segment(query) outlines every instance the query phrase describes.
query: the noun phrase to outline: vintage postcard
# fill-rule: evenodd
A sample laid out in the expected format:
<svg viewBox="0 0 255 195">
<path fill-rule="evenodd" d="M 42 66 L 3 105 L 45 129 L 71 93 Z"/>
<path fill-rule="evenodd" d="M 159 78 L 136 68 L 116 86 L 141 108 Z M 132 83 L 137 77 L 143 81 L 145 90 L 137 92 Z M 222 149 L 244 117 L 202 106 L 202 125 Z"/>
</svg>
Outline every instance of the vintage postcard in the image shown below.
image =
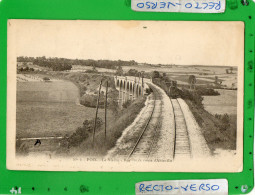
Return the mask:
<svg viewBox="0 0 255 195">
<path fill-rule="evenodd" d="M 83 21 L 31 20 L 8 20 L 7 111 L 7 168 L 13 170 L 87 171 L 160 172 L 241 172 L 243 168 L 243 94 L 244 72 L 244 22 L 224 22 L 144 21 Z"/>
</svg>

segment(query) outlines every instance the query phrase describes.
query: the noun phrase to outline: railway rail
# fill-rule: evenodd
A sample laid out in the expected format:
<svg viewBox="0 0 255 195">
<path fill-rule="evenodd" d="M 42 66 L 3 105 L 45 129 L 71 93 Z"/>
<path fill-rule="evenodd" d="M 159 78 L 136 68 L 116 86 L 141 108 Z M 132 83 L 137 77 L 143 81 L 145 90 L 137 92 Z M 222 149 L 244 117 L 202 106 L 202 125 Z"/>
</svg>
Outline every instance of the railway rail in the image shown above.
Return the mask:
<svg viewBox="0 0 255 195">
<path fill-rule="evenodd" d="M 183 112 L 177 99 L 171 99 L 172 104 L 173 108 L 174 115 L 175 121 L 175 136 L 174 155 L 174 160 L 176 160 L 184 158 L 191 158 L 191 150 L 189 137 L 187 127 L 187 125 Z"/>
<path fill-rule="evenodd" d="M 162 109 L 161 96 L 157 89 L 151 86 L 149 87 L 153 90 L 154 98 L 154 102 L 152 111 L 140 135 L 135 145 L 131 151 L 128 156 L 128 159 L 133 160 L 131 159 L 142 158 L 147 159 L 151 156 L 151 152 L 155 145 L 155 140 L 157 136 L 158 130 L 159 130 L 161 125 L 161 121 L 160 117 L 162 112 Z"/>
</svg>

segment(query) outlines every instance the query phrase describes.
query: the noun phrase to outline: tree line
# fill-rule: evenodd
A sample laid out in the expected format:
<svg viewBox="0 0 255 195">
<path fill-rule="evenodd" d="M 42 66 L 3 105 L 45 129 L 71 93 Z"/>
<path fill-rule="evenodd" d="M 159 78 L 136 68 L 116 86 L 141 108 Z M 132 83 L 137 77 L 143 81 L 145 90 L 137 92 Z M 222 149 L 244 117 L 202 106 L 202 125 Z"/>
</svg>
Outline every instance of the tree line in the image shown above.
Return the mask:
<svg viewBox="0 0 255 195">
<path fill-rule="evenodd" d="M 138 63 L 133 60 L 128 61 L 118 60 L 112 61 L 114 60 L 99 60 L 85 59 L 87 60 L 82 59 L 78 59 L 58 58 L 57 57 L 51 58 L 46 58 L 45 56 L 39 57 L 34 57 L 21 56 L 17 57 L 17 62 L 32 62 L 32 63 L 37 65 L 51 68 L 54 70 L 70 70 L 72 67 L 72 65 L 90 66 L 94 67 L 112 69 L 116 69 L 120 66 L 125 66 L 138 65 Z"/>
</svg>

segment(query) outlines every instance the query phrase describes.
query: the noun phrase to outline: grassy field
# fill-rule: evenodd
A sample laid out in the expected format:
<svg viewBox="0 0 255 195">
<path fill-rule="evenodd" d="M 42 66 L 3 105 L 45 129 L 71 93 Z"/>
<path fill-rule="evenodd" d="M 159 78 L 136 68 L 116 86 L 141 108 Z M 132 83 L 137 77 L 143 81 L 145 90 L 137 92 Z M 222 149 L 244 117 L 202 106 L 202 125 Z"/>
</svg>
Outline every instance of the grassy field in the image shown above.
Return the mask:
<svg viewBox="0 0 255 195">
<path fill-rule="evenodd" d="M 78 104 L 79 96 L 79 91 L 77 87 L 70 82 L 66 81 L 56 81 L 52 82 L 17 82 L 17 115 L 16 113 L 17 128 L 16 126 L 17 137 L 29 137 L 52 136 L 58 136 L 72 133 L 82 124 L 85 119 L 90 119 L 94 117 L 95 109 L 82 106 Z M 99 117 L 103 117 L 103 111 L 99 110 Z"/>
<path fill-rule="evenodd" d="M 214 115 L 217 114 L 223 114 L 236 115 L 237 113 L 237 90 L 231 90 L 217 89 L 217 91 L 221 94 L 218 96 L 203 96 L 203 102 L 205 110 Z"/>
<path fill-rule="evenodd" d="M 87 70 L 91 70 L 94 68 L 91 66 L 85 66 L 77 65 L 73 65 L 71 70 L 69 71 L 72 72 L 85 72 Z M 103 73 L 107 72 L 110 73 L 114 73 L 117 71 L 113 69 L 109 69 L 96 67 L 96 70 L 99 72 L 105 72 Z"/>
<path fill-rule="evenodd" d="M 73 83 L 59 80 L 59 81 L 42 82 L 38 81 L 32 82 L 18 82 L 17 85 L 17 102 L 57 102 L 62 103 L 67 102 L 76 104 L 78 99 L 79 101 L 79 90 Z"/>
<path fill-rule="evenodd" d="M 16 130 L 17 134 L 17 138 L 24 137 L 30 137 L 53 136 L 62 136 L 67 134 L 69 135 L 75 131 L 77 127 L 81 126 L 84 120 L 93 118 L 94 116 L 95 109 L 77 105 L 73 103 L 66 103 L 44 102 L 18 102 L 17 107 L 17 125 Z M 103 111 L 101 108 L 99 111 L 99 117 L 103 117 Z"/>
<path fill-rule="evenodd" d="M 188 81 L 190 75 L 180 75 L 178 76 L 169 76 L 170 78 L 174 80 L 181 81 L 187 84 L 189 84 Z M 212 80 L 210 81 L 197 78 L 196 81 L 197 79 L 196 83 L 197 85 L 204 84 L 210 84 L 214 82 L 214 80 Z"/>
</svg>

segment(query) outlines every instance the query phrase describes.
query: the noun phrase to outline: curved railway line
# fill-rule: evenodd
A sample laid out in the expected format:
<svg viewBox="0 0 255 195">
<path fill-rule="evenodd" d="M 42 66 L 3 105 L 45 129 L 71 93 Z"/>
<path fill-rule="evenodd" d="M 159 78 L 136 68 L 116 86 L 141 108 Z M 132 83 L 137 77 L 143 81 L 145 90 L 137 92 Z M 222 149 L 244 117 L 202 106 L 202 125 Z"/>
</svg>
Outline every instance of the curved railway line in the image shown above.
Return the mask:
<svg viewBox="0 0 255 195">
<path fill-rule="evenodd" d="M 160 118 L 162 113 L 162 109 L 161 96 L 157 89 L 151 86 L 150 86 L 153 91 L 154 97 L 154 102 L 152 111 L 135 145 L 129 154 L 127 158 L 131 160 L 135 158 L 149 158 L 151 154 L 151 152 L 155 145 L 155 140 L 157 136 L 156 134 L 160 128 L 161 124 L 161 120 Z"/>
<path fill-rule="evenodd" d="M 154 87 L 150 86 L 153 90 L 154 96 L 154 106 L 149 118 L 145 126 L 136 143 L 131 151 L 128 156 L 128 159 L 133 160 L 131 159 L 138 158 L 149 158 L 151 154 L 152 149 L 154 150 L 156 134 L 160 129 L 161 120 L 160 119 L 162 107 L 160 100 L 161 96 L 159 92 Z M 188 132 L 187 128 L 187 124 L 181 107 L 179 101 L 176 99 L 170 99 L 173 109 L 174 116 L 175 122 L 174 126 L 175 138 L 173 158 L 176 160 L 186 158 L 192 158 L 191 151 L 191 146 Z"/>
<path fill-rule="evenodd" d="M 191 156 L 191 150 L 189 136 L 187 128 L 187 124 L 182 110 L 180 106 L 179 101 L 176 99 L 171 99 L 171 103 L 172 103 L 175 121 L 175 135 L 174 154 L 174 159 L 177 160 L 183 158 L 190 158 Z"/>
<path fill-rule="evenodd" d="M 162 89 L 152 83 L 147 83 L 153 92 L 148 98 L 148 104 L 134 122 L 126 130 L 116 145 L 108 154 L 109 156 L 120 157 L 129 160 L 137 160 L 141 159 L 146 160 L 156 159 L 160 160 L 175 161 L 192 158 L 194 155 L 199 156 L 204 155 L 207 151 L 206 143 L 203 137 L 200 133 L 195 121 L 192 117 L 188 107 L 183 100 L 178 98 L 176 99 L 169 98 Z"/>
</svg>

